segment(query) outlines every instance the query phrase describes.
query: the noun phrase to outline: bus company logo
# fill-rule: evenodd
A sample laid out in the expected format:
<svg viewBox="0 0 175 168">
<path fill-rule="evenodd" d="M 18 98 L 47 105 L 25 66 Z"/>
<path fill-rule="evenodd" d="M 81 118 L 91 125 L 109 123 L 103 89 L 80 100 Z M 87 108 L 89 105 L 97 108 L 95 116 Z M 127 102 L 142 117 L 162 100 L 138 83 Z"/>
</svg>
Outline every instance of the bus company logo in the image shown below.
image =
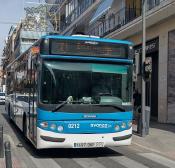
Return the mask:
<svg viewBox="0 0 175 168">
<path fill-rule="evenodd" d="M 90 127 L 95 128 L 111 128 L 113 126 L 109 124 L 90 124 Z"/>
<path fill-rule="evenodd" d="M 84 118 L 97 118 L 97 116 L 95 115 L 86 115 L 88 114 L 84 115 Z"/>
<path fill-rule="evenodd" d="M 98 45 L 100 43 L 93 41 L 85 41 L 85 45 L 86 44 Z"/>
</svg>

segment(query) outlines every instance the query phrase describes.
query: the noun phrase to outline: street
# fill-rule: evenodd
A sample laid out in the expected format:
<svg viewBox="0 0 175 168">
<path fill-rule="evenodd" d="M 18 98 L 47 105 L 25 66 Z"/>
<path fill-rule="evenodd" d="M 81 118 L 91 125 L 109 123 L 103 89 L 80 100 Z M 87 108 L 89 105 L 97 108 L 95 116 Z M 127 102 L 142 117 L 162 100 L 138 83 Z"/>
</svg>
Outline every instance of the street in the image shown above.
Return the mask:
<svg viewBox="0 0 175 168">
<path fill-rule="evenodd" d="M 82 1 L 78 0 L 16 0 L 10 1 L 1 1 L 0 10 L 0 168 L 175 168 L 175 0 L 86 0 Z"/>
<path fill-rule="evenodd" d="M 3 124 L 4 128 L 4 141 L 9 140 L 11 144 L 12 152 L 13 167 L 16 168 L 76 168 L 115 168 L 113 167 L 120 168 L 165 168 L 169 167 L 174 168 L 175 166 L 175 161 L 169 159 L 162 155 L 136 145 L 134 143 L 130 146 L 118 147 L 99 149 L 55 149 L 41 150 L 39 151 L 35 150 L 31 143 L 27 141 L 19 130 L 14 124 L 9 122 L 3 106 L 2 104 L 0 107 L 1 114 L 0 115 L 0 124 Z M 0 159 L 0 168 L 4 168 L 5 166 L 3 160 L 4 159 Z"/>
</svg>

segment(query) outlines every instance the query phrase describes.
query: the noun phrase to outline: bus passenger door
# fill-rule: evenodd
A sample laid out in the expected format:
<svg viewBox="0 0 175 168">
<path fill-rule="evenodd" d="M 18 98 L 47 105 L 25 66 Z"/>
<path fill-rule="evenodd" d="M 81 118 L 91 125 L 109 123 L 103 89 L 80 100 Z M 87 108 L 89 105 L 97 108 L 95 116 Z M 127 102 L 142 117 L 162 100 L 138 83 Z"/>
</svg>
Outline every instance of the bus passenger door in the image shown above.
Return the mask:
<svg viewBox="0 0 175 168">
<path fill-rule="evenodd" d="M 36 103 L 37 87 L 37 73 L 36 62 L 35 64 L 36 60 L 37 59 L 31 60 L 30 78 L 30 83 L 31 87 L 30 88 L 29 105 L 29 136 L 32 141 L 36 144 L 36 130 L 37 118 L 36 107 Z"/>
</svg>

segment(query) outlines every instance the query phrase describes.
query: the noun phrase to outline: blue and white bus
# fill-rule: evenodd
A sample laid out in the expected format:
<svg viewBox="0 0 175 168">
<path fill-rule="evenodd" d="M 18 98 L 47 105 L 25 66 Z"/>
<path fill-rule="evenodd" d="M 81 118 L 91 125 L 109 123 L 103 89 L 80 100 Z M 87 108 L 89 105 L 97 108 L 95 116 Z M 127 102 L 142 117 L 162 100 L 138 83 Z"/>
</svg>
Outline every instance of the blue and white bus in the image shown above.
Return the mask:
<svg viewBox="0 0 175 168">
<path fill-rule="evenodd" d="M 132 101 L 132 70 L 133 66 L 132 49 L 132 43 L 127 41 L 116 40 L 82 36 L 70 36 L 48 35 L 43 37 L 24 53 L 15 60 L 7 67 L 6 90 L 6 110 L 10 119 L 16 124 L 37 149 L 50 148 L 93 148 L 126 145 L 130 145 L 132 137 L 132 118 L 133 114 Z"/>
</svg>

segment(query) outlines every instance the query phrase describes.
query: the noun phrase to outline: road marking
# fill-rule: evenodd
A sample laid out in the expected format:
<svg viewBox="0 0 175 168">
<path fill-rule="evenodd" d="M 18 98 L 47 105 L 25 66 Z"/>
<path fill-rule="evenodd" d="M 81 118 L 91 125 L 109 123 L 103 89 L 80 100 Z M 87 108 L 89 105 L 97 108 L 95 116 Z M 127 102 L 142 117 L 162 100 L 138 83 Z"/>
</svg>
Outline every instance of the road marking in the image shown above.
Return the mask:
<svg viewBox="0 0 175 168">
<path fill-rule="evenodd" d="M 98 162 L 94 161 L 93 159 L 85 158 L 81 158 L 77 159 L 73 159 L 75 162 L 84 168 L 105 168 L 103 165 Z"/>
<path fill-rule="evenodd" d="M 125 167 L 130 168 L 148 168 L 148 167 L 140 163 L 129 158 L 125 156 L 116 156 L 114 157 L 109 157 L 109 158 L 122 165 Z"/>
<path fill-rule="evenodd" d="M 35 158 L 31 156 L 30 157 L 31 159 L 36 166 L 38 168 L 46 168 L 44 167 L 49 168 L 62 168 L 59 164 L 52 159 L 43 159 Z"/>
<path fill-rule="evenodd" d="M 131 143 L 135 145 L 143 148 L 150 151 L 161 154 L 161 151 L 156 150 L 149 147 L 147 147 L 138 143 L 133 142 Z"/>
<path fill-rule="evenodd" d="M 139 153 L 141 154 L 137 154 L 143 157 L 153 161 L 160 164 L 170 168 L 175 168 L 175 161 L 169 159 L 160 155 L 153 153 Z"/>
</svg>

